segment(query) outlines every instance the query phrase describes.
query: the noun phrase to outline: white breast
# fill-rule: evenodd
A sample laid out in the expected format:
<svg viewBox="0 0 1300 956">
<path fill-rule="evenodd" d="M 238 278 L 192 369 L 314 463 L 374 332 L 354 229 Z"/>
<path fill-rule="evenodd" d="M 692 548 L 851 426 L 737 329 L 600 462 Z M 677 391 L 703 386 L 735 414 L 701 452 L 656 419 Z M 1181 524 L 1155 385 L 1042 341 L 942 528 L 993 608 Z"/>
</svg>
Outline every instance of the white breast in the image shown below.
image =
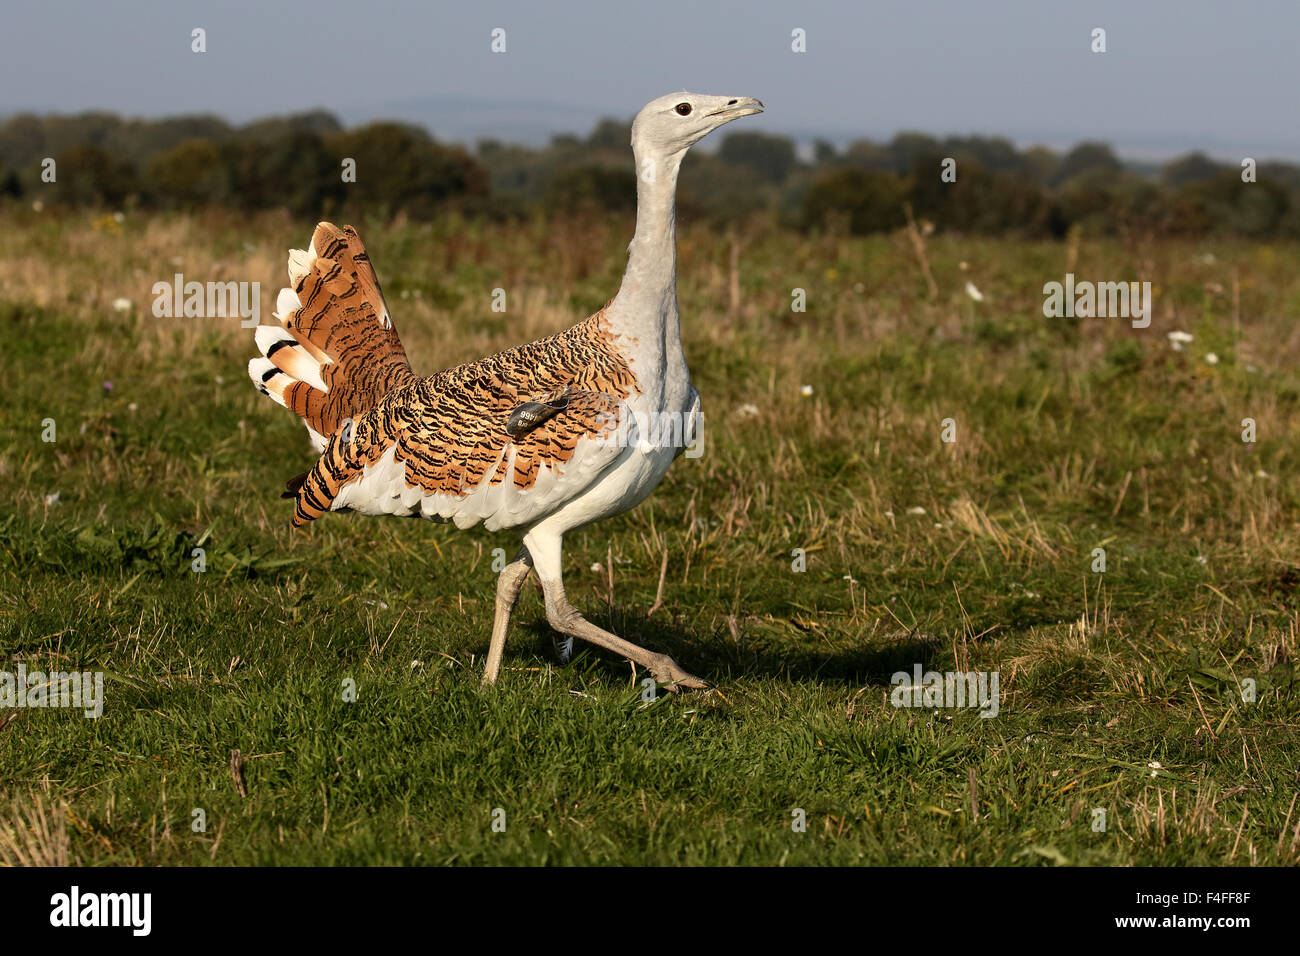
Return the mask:
<svg viewBox="0 0 1300 956">
<path fill-rule="evenodd" d="M 546 526 L 559 534 L 600 519 L 627 511 L 644 501 L 661 481 L 674 460 L 700 432 L 700 400 L 695 388 L 688 386 L 688 391 L 682 404 L 673 409 L 662 409 L 651 415 L 649 402 L 640 397 L 627 403 L 635 422 L 623 454 L 587 490 L 545 519 Z"/>
</svg>

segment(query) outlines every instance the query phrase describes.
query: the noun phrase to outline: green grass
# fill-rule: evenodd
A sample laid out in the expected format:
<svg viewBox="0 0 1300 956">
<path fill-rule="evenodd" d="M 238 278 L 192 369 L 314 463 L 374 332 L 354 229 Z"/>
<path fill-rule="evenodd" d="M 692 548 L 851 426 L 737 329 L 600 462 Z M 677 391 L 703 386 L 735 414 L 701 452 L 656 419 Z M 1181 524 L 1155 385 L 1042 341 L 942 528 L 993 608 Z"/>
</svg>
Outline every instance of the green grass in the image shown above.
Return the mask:
<svg viewBox="0 0 1300 956">
<path fill-rule="evenodd" d="M 1227 243 L 1080 243 L 1074 272 L 1089 279 L 1151 279 L 1159 290 L 1150 330 L 1110 320 L 1043 320 L 1041 286 L 1066 272 L 1065 246 L 936 237 L 928 250 L 940 294 L 932 301 L 907 239 L 744 233 L 738 309 L 728 314 L 730 241 L 703 229 L 683 229 L 680 294 L 687 351 L 707 414 L 705 456 L 680 460 L 648 504 L 566 540 L 569 597 L 596 623 L 675 658 L 718 689 L 645 701 L 630 665 L 593 649 L 558 668 L 533 582 L 519 605 L 498 687 L 478 686 L 492 613 L 494 547 L 513 555 L 514 539 L 422 523 L 335 515 L 291 533 L 281 483 L 311 463 L 304 429 L 246 383 L 252 336 L 233 321 L 153 319 L 149 286 L 171 276 L 260 279 L 268 316 L 288 245 L 302 245 L 308 223 L 129 218 L 125 228 L 25 215 L 0 240 L 0 317 L 6 353 L 0 455 L 0 668 L 104 670 L 105 714 L 97 721 L 59 710 L 0 711 L 0 861 L 109 864 L 640 863 L 761 864 L 1295 864 L 1300 858 L 1300 718 L 1293 670 L 1300 627 L 1297 498 L 1291 463 L 1300 429 L 1299 248 Z M 618 285 L 626 223 L 501 227 L 360 223 L 414 365 L 425 372 L 564 326 L 598 307 Z M 998 715 L 891 707 L 890 676 L 913 667 L 998 671 L 1003 697 Z M 495 286 L 511 295 L 507 317 L 488 310 Z M 1196 334 L 1185 353 L 1165 341 L 1173 328 Z M 664 606 L 648 617 L 667 551 Z M 789 312 L 794 287 L 808 291 L 808 313 Z M 1255 418 L 1260 440 L 1242 443 L 1242 418 Z M 942 419 L 956 420 L 957 442 L 940 442 Z M 977 304 L 961 291 L 969 278 L 987 295 Z M 1096 547 L 1106 548 L 1107 572 L 1091 571 Z M 190 570 L 195 546 L 205 548 L 206 571 Z M 45 418 L 56 420 L 57 441 L 40 440 Z"/>
</svg>

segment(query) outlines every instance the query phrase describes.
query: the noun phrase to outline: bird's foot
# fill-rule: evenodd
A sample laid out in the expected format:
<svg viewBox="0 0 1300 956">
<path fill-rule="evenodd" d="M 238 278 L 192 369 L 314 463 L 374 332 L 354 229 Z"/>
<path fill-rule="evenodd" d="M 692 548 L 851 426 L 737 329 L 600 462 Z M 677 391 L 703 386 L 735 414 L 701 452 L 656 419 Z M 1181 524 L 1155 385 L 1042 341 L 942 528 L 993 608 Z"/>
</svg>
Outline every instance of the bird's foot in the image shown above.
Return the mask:
<svg viewBox="0 0 1300 956">
<path fill-rule="evenodd" d="M 552 635 L 552 641 L 555 652 L 561 665 L 567 664 L 572 657 L 575 640 L 575 638 L 571 636 Z"/>
<path fill-rule="evenodd" d="M 684 670 L 671 658 L 665 655 L 660 655 L 650 669 L 657 683 L 664 685 L 667 690 L 674 693 L 684 689 L 707 689 L 711 686 L 708 682 L 694 676 Z"/>
</svg>

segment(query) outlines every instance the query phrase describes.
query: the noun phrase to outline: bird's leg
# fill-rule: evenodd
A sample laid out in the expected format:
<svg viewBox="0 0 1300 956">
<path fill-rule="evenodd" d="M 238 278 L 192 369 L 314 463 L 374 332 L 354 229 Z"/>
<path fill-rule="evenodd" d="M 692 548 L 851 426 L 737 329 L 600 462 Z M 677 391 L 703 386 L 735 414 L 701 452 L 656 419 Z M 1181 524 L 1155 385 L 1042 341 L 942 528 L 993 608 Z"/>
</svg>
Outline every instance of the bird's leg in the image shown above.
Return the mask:
<svg viewBox="0 0 1300 956">
<path fill-rule="evenodd" d="M 683 687 L 694 689 L 708 688 L 709 684 L 685 671 L 669 656 L 648 651 L 590 623 L 567 601 L 559 581 L 550 582 L 550 586 L 543 580 L 543 589 L 546 599 L 548 623 L 561 633 L 578 638 L 613 651 L 646 668 L 658 682 L 674 690 Z"/>
<path fill-rule="evenodd" d="M 709 684 L 685 671 L 669 656 L 652 652 L 623 639 L 588 622 L 567 600 L 561 577 L 561 535 L 530 532 L 525 538 L 525 544 L 536 563 L 543 590 L 548 623 L 560 633 L 580 639 L 615 652 L 646 668 L 656 680 L 674 690 L 683 687 L 695 689 L 707 688 Z"/>
<path fill-rule="evenodd" d="M 500 669 L 510 617 L 524 583 L 533 567 L 533 561 L 527 549 L 522 547 L 515 560 L 506 566 L 499 574 L 497 585 L 494 624 L 482 683 L 486 685 L 495 683 Z"/>
</svg>

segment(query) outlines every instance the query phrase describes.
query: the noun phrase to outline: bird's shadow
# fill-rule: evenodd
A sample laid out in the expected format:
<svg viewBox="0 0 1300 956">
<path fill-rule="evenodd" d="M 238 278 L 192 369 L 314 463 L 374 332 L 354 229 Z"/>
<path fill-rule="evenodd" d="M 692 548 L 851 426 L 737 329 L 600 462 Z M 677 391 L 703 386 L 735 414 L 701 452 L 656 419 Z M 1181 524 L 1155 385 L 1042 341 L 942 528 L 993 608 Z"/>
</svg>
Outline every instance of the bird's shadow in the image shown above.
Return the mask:
<svg viewBox="0 0 1300 956">
<path fill-rule="evenodd" d="M 903 633 L 860 646 L 823 652 L 805 647 L 774 648 L 771 641 L 734 640 L 726 630 L 704 638 L 671 622 L 667 616 L 656 618 L 616 606 L 613 610 L 588 608 L 584 613 L 590 622 L 651 651 L 666 653 L 688 672 L 715 684 L 738 678 L 775 678 L 783 681 L 838 684 L 846 686 L 889 685 L 894 674 L 911 671 L 916 664 L 927 670 L 942 650 L 939 640 L 931 634 Z M 574 649 L 575 659 L 592 654 L 603 663 L 599 667 L 626 675 L 626 665 L 616 654 L 577 641 Z M 552 630 L 544 617 L 517 622 L 536 638 L 544 655 L 553 659 Z"/>
</svg>

